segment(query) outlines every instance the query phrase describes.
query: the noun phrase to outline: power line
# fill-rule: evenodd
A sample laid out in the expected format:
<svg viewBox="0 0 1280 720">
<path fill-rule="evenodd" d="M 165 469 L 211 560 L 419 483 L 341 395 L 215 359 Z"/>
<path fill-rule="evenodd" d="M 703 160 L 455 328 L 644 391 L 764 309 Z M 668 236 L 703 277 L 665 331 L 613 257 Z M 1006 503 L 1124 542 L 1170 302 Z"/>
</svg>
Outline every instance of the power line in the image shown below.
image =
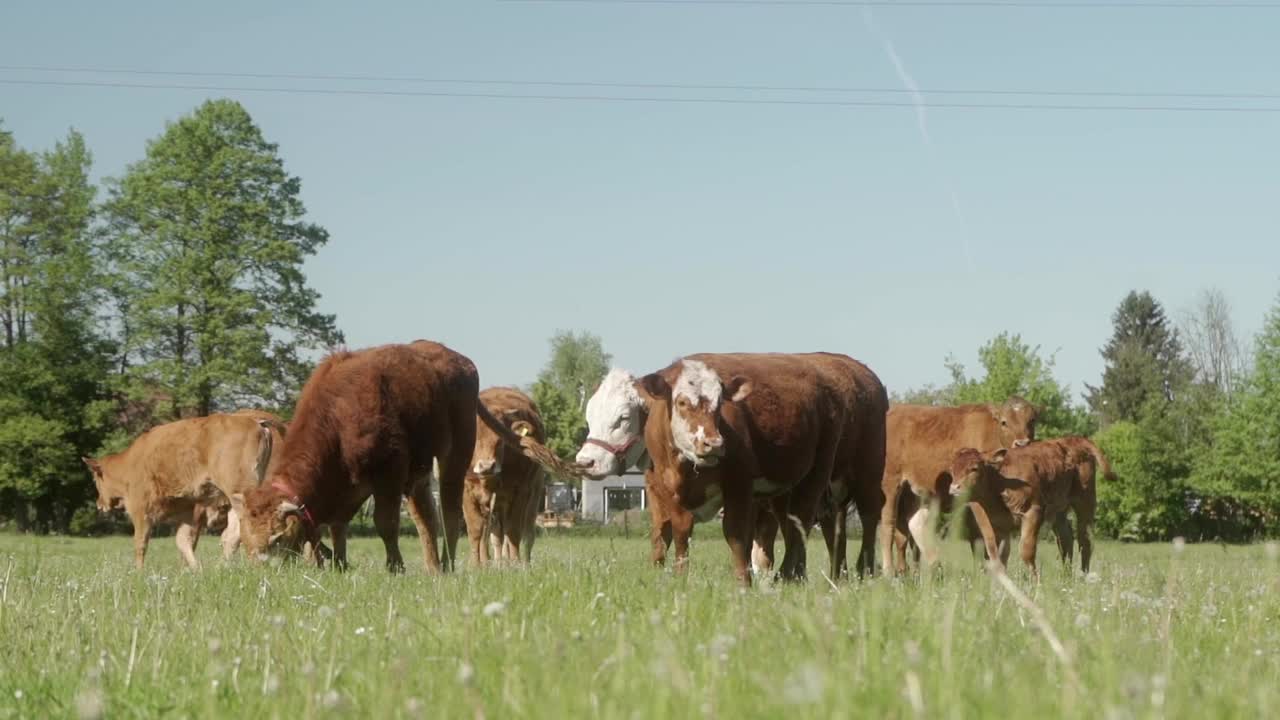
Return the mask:
<svg viewBox="0 0 1280 720">
<path fill-rule="evenodd" d="M 215 85 L 127 83 L 123 82 L 0 79 L 0 84 L 28 86 L 83 87 L 121 89 L 178 90 L 216 92 L 235 92 L 361 96 L 458 98 L 552 101 L 693 104 L 904 108 L 1000 110 L 1232 113 L 1280 113 L 1280 107 L 1141 105 L 1110 105 L 1010 103 L 949 103 L 861 100 L 820 100 L 598 95 L 536 94 L 483 92 L 364 90 L 345 88 L 258 87 L 242 87 Z"/>
<path fill-rule="evenodd" d="M 22 66 L 0 65 L 0 71 L 20 72 L 63 73 L 274 80 L 405 83 L 420 84 L 531 87 L 537 86 L 623 89 L 700 90 L 763 92 L 873 94 L 911 95 L 914 91 L 926 95 L 966 95 L 1125 98 L 1157 99 L 1161 98 L 1232 100 L 1280 100 L 1280 93 L 1101 91 L 1004 89 L 911 89 L 895 87 L 803 86 L 753 84 L 711 84 L 639 82 L 547 80 L 518 80 L 341 74 L 186 71 L 68 66 Z"/>
<path fill-rule="evenodd" d="M 1193 1 L 1185 2 L 1126 0 L 1047 0 L 1040 2 L 1025 0 L 497 0 L 508 3 L 544 4 L 625 5 L 713 5 L 736 6 L 798 6 L 905 8 L 973 8 L 1076 9 L 1280 9 L 1280 2 L 1253 2 L 1229 0 L 1222 2 Z"/>
</svg>

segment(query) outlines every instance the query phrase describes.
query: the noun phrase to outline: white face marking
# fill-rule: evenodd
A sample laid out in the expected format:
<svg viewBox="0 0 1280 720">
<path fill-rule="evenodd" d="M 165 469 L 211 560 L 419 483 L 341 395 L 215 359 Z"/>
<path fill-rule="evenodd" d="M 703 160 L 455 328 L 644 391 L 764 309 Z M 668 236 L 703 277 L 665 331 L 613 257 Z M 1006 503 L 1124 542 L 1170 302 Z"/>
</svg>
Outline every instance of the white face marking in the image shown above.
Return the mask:
<svg viewBox="0 0 1280 720">
<path fill-rule="evenodd" d="M 722 396 L 722 383 L 718 374 L 704 363 L 696 360 L 683 360 L 682 365 L 682 370 L 673 388 L 673 398 L 684 396 L 696 405 L 702 399 L 708 400 L 709 410 L 714 411 L 719 407 Z"/>
<path fill-rule="evenodd" d="M 694 360 L 683 360 L 682 369 L 673 389 L 673 399 L 683 397 L 695 405 L 705 402 L 711 413 L 717 412 L 722 398 L 722 383 L 717 373 L 702 362 Z M 700 456 L 696 449 L 707 440 L 706 428 L 700 425 L 694 428 L 673 405 L 671 422 L 673 443 L 684 457 L 700 466 L 713 466 L 718 463 L 716 458 Z"/>
<path fill-rule="evenodd" d="M 627 466 L 635 464 L 644 453 L 643 428 L 639 422 L 643 401 L 635 387 L 635 376 L 623 369 L 613 369 L 605 377 L 597 390 L 588 401 L 585 414 L 588 424 L 588 437 L 616 447 L 623 447 L 633 439 L 637 440 L 621 461 L 606 449 L 595 444 L 584 444 L 575 458 L 591 478 L 598 479 L 623 472 Z"/>
</svg>

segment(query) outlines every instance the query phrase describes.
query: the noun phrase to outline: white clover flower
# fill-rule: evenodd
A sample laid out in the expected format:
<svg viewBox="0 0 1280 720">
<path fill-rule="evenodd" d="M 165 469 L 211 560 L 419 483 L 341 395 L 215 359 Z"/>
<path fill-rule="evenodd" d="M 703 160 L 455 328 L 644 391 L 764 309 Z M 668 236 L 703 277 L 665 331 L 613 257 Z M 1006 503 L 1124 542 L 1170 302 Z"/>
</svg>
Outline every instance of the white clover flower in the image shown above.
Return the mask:
<svg viewBox="0 0 1280 720">
<path fill-rule="evenodd" d="M 476 672 L 473 666 L 467 662 L 462 662 L 459 666 L 457 677 L 458 682 L 465 687 L 471 687 L 474 683 Z"/>
<path fill-rule="evenodd" d="M 501 614 L 505 611 L 506 607 L 505 603 L 498 601 L 494 601 L 485 605 L 482 611 L 485 617 L 495 617 Z"/>
</svg>

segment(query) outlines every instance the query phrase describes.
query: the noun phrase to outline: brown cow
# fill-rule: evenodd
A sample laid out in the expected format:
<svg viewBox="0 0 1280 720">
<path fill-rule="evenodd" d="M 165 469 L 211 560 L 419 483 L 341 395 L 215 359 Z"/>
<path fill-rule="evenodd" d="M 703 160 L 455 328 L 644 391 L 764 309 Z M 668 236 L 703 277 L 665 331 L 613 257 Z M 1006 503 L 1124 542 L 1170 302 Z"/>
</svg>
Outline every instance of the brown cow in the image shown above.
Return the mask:
<svg viewBox="0 0 1280 720">
<path fill-rule="evenodd" d="M 945 407 L 899 404 L 890 408 L 887 417 L 888 438 L 883 481 L 884 504 L 879 524 L 882 546 L 882 559 L 885 570 L 905 571 L 905 552 L 909 536 L 922 549 L 927 564 L 936 561 L 936 547 L 926 536 L 932 526 L 928 509 L 935 497 L 944 511 L 949 509 L 950 467 L 957 451 L 966 447 L 975 447 L 987 451 L 1023 445 L 1033 440 L 1038 412 L 1032 404 L 1015 395 L 1001 405 L 979 404 Z"/>
<path fill-rule="evenodd" d="M 968 504 L 983 538 L 988 558 L 999 558 L 1002 565 L 1006 563 L 1010 546 L 1008 540 L 1017 524 L 1021 526 L 1020 555 L 1033 574 L 1037 576 L 1036 553 L 1039 532 L 1046 517 L 1054 518 L 1070 506 L 1070 496 L 1080 485 L 1075 458 L 1066 445 L 1052 441 L 1044 441 L 986 454 L 969 447 L 957 452 L 949 472 L 952 482 L 950 490 L 953 495 L 968 494 Z"/>
<path fill-rule="evenodd" d="M 134 525 L 135 564 L 142 568 L 153 524 L 165 521 L 179 522 L 175 538 L 180 554 L 190 568 L 200 567 L 194 553 L 204 525 L 212 510 L 226 505 L 229 496 L 256 487 L 263 479 L 279 437 L 268 421 L 247 415 L 217 414 L 204 417 L 181 420 L 153 428 L 139 437 L 125 451 L 96 459 L 84 458 L 94 477 L 100 510 L 109 510 L 122 505 Z M 229 517 L 222 539 L 224 557 L 230 557 L 241 539 L 237 523 Z"/>
<path fill-rule="evenodd" d="M 1068 507 L 1053 516 L 1052 527 L 1062 560 L 1067 567 L 1071 566 L 1073 558 L 1073 543 L 1077 541 L 1080 547 L 1082 572 L 1089 573 L 1093 546 L 1090 533 L 1096 514 L 1096 479 L 1099 468 L 1107 479 L 1114 480 L 1116 476 L 1102 451 L 1088 437 L 1068 436 L 1042 442 L 1061 446 L 1067 454 L 1068 463 L 1075 466 L 1074 480 L 1068 495 Z M 986 556 L 985 543 L 979 526 L 972 512 L 965 512 L 963 529 L 964 537 L 974 548 L 975 558 L 980 550 Z M 1075 513 L 1077 527 L 1074 531 L 1067 515 L 1067 508 Z M 1007 560 L 1008 546 L 1001 546 L 1002 558 Z"/>
<path fill-rule="evenodd" d="M 398 542 L 401 496 L 407 496 L 429 572 L 452 568 L 461 524 L 464 479 L 474 446 L 477 416 L 506 442 L 557 473 L 571 478 L 577 473 L 534 439 L 517 436 L 478 403 L 479 380 L 472 361 L 439 343 L 420 341 L 336 353 L 323 360 L 305 384 L 272 481 L 243 495 L 232 496 L 233 506 L 241 512 L 246 548 L 251 558 L 263 558 L 270 550 L 300 547 L 303 540 L 318 540 L 319 525 L 328 525 L 332 534 L 335 565 L 346 568 L 346 531 L 351 518 L 371 495 L 374 500 L 374 522 L 386 549 L 386 565 L 393 573 L 404 570 Z M 443 565 L 436 543 L 437 523 L 429 486 L 432 463 L 438 464 L 445 543 Z"/>
<path fill-rule="evenodd" d="M 649 407 L 644 442 L 654 464 L 654 478 L 669 490 L 679 505 L 704 520 L 724 508 L 723 527 L 739 582 L 750 584 L 749 561 L 755 533 L 756 499 L 768 498 L 775 517 L 780 517 L 786 552 L 780 571 L 784 579 L 805 576 L 805 534 L 814 522 L 823 493 L 832 491 L 845 506 L 851 498 L 867 525 L 873 525 L 883 499 L 878 484 L 883 471 L 887 396 L 878 378 L 864 365 L 846 356 L 817 353 L 801 355 L 763 354 L 707 354 L 690 356 L 640 380 L 638 386 Z M 867 535 L 859 559 L 860 568 L 873 557 L 874 535 Z M 833 553 L 833 572 L 838 572 L 837 555 Z"/>
<path fill-rule="evenodd" d="M 1090 533 L 1096 515 L 1097 499 L 1096 481 L 1099 469 L 1107 480 L 1115 480 L 1116 476 L 1103 452 L 1088 438 L 1077 436 L 1069 436 L 1052 441 L 1064 446 L 1068 453 L 1068 458 L 1076 467 L 1076 483 L 1071 489 L 1068 502 L 1076 518 L 1076 526 L 1074 534 L 1064 511 L 1054 516 L 1054 528 L 1063 561 L 1070 567 L 1072 561 L 1073 537 L 1080 547 L 1081 569 L 1085 574 L 1089 572 L 1093 548 Z"/>
<path fill-rule="evenodd" d="M 536 529 L 535 519 L 545 486 L 545 473 L 541 467 L 524 456 L 518 447 L 510 447 L 481 420 L 477 419 L 476 442 L 464 487 L 463 509 L 470 542 L 473 562 L 478 565 L 488 564 L 490 553 L 496 561 L 529 562 Z M 545 443 L 546 437 L 541 418 L 533 402 L 525 393 L 513 388 L 494 387 L 481 391 L 479 400 L 489 413 L 509 427 L 514 434 Z"/>
</svg>

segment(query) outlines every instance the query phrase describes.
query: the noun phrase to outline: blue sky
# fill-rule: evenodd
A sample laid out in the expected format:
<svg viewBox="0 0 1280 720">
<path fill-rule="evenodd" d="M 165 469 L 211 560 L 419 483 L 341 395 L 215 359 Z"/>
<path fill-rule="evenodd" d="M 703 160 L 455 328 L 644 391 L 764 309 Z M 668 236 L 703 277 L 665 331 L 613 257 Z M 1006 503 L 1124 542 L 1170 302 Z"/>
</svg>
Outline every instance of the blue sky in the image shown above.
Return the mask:
<svg viewBox="0 0 1280 720">
<path fill-rule="evenodd" d="M 973 366 L 980 343 L 1005 329 L 1057 355 L 1058 376 L 1077 391 L 1098 380 L 1111 310 L 1130 288 L 1149 289 L 1174 314 L 1210 285 L 1226 292 L 1242 330 L 1252 334 L 1280 290 L 1280 114 L 1071 112 L 926 109 L 927 143 L 914 109 L 353 96 L 0 85 L 0 119 L 25 147 L 47 147 L 74 125 L 88 137 L 99 176 L 117 176 L 170 121 L 211 96 L 232 96 L 246 106 L 302 182 L 310 217 L 330 230 L 332 242 L 307 264 L 309 276 L 354 347 L 424 337 L 443 340 L 476 360 L 484 384 L 528 383 L 546 359 L 546 339 L 558 328 L 596 331 L 620 365 L 644 372 L 691 352 L 832 350 L 863 359 L 894 389 L 947 380 L 942 361 L 950 353 Z M 180 3 L 8 2 L 0 26 L 0 65 L 491 79 L 903 88 L 885 38 L 919 87 L 1154 92 L 1280 93 L 1280 9 L 877 8 L 872 17 L 853 7 L 506 3 L 483 1 L 417 3 Z M 832 95 L 498 87 L 0 72 L 0 78 L 249 86 L 838 99 Z M 928 96 L 929 101 L 1098 102 L 1102 100 Z M 1129 98 L 1120 104 L 1189 105 L 1194 100 Z M 850 96 L 902 102 L 907 95 Z"/>
</svg>

